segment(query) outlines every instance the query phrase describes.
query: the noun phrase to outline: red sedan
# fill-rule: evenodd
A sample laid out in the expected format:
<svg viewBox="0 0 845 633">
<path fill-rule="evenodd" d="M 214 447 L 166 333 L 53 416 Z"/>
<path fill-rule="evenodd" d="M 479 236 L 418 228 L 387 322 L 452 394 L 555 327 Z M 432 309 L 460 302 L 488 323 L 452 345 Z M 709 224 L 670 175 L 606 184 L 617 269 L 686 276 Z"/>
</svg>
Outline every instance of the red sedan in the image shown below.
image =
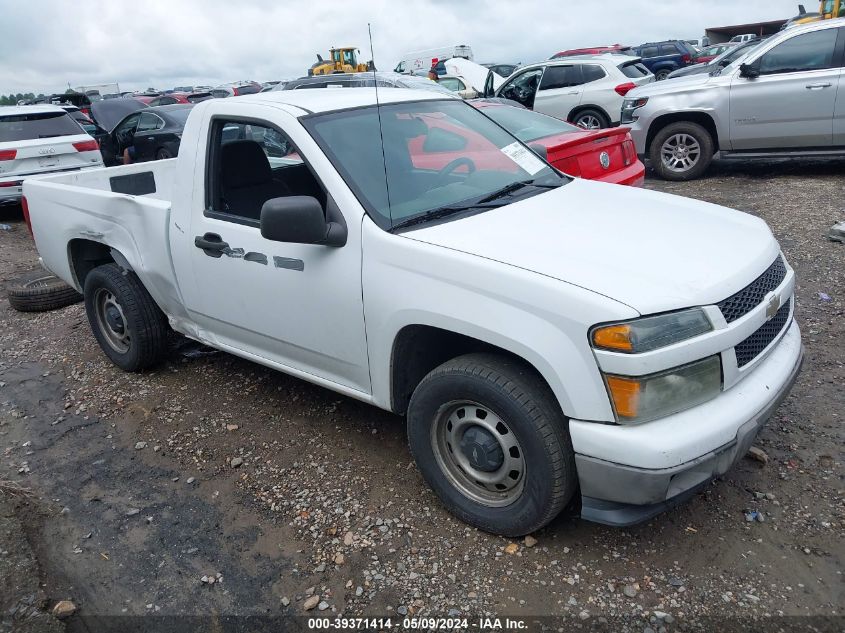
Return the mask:
<svg viewBox="0 0 845 633">
<path fill-rule="evenodd" d="M 494 99 L 477 99 L 469 102 L 530 147 L 542 146 L 538 150 L 545 152 L 548 162 L 561 171 L 572 176 L 622 185 L 641 186 L 644 180 L 645 167 L 639 159 L 627 128 L 615 128 L 596 130 L 585 130 L 560 120 Z M 418 169 L 439 171 L 455 160 L 469 159 L 473 167 L 463 164 L 452 171 L 465 174 L 472 169 L 518 171 L 518 166 L 503 153 L 489 152 L 489 142 L 484 138 L 446 120 L 436 113 L 419 116 L 429 130 L 428 134 L 409 139 L 408 146 L 413 166 Z"/>
<path fill-rule="evenodd" d="M 560 120 L 536 112 L 490 100 L 474 100 L 472 104 L 529 146 L 540 145 L 546 149 L 548 162 L 561 171 L 573 176 L 617 184 L 639 186 L 644 183 L 645 167 L 637 156 L 635 146 L 627 128 L 621 127 L 596 130 L 585 130 Z"/>
</svg>

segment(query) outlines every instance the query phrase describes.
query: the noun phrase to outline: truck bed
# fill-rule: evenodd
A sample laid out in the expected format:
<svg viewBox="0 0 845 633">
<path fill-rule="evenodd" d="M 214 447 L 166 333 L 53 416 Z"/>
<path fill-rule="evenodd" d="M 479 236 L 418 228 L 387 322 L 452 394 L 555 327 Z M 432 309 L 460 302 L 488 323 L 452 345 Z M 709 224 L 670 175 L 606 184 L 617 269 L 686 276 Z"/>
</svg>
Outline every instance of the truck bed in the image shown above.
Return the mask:
<svg viewBox="0 0 845 633">
<path fill-rule="evenodd" d="M 62 174 L 25 180 L 23 186 L 33 233 L 44 266 L 60 278 L 83 291 L 71 268 L 74 249 L 83 240 L 96 241 L 120 252 L 159 304 L 165 310 L 179 304 L 179 295 L 172 267 L 169 240 L 170 196 L 177 159 Z"/>
</svg>

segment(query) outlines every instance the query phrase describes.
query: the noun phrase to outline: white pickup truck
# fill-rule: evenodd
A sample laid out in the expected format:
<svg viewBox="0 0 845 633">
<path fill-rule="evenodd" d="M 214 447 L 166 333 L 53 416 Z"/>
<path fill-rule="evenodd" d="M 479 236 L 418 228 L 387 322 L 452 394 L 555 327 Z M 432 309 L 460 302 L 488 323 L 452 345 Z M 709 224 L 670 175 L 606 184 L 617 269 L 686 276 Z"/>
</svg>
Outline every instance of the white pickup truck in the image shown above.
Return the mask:
<svg viewBox="0 0 845 633">
<path fill-rule="evenodd" d="M 793 315 L 794 275 L 766 224 L 751 215 L 679 197 L 570 178 L 559 173 L 473 106 L 432 92 L 382 89 L 378 108 L 373 88 L 274 92 L 198 104 L 188 118 L 178 159 L 27 180 L 23 186 L 31 228 L 45 267 L 83 292 L 92 330 L 107 357 L 127 371 L 144 370 L 167 354 L 167 329 L 407 417 L 409 447 L 423 475 L 451 512 L 484 530 L 512 536 L 533 532 L 564 511 L 616 526 L 641 521 L 682 500 L 741 459 L 761 426 L 788 393 L 799 371 L 804 351 Z"/>
</svg>

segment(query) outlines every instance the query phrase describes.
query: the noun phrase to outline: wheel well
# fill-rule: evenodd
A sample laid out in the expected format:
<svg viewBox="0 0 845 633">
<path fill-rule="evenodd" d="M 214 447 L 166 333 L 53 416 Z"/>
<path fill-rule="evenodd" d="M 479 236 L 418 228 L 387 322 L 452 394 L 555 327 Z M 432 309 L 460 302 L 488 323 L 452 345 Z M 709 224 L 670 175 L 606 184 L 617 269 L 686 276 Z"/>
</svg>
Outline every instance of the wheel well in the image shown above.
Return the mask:
<svg viewBox="0 0 845 633">
<path fill-rule="evenodd" d="M 102 243 L 80 239 L 73 239 L 69 245 L 69 252 L 72 272 L 80 288 L 84 288 L 85 280 L 88 274 L 95 268 L 102 265 L 115 262 L 115 259 L 110 248 Z"/>
<path fill-rule="evenodd" d="M 680 122 L 691 122 L 699 124 L 707 130 L 713 139 L 714 146 L 714 150 L 718 151 L 719 145 L 718 132 L 714 121 L 708 114 L 700 112 L 681 112 L 667 114 L 657 118 L 650 127 L 648 135 L 644 154 L 648 156 L 654 137 L 663 129 L 670 124 Z"/>
<path fill-rule="evenodd" d="M 422 325 L 411 325 L 403 328 L 398 334 L 394 342 L 391 363 L 391 407 L 394 412 L 401 415 L 405 413 L 414 390 L 424 377 L 435 368 L 452 359 L 466 354 L 483 352 L 492 353 L 517 359 L 529 367 L 551 392 L 551 388 L 539 372 L 525 359 L 502 348 L 471 337 L 434 327 Z"/>
<path fill-rule="evenodd" d="M 577 115 L 586 110 L 595 110 L 601 113 L 605 118 L 609 124 L 615 123 L 614 122 L 613 118 L 609 115 L 605 109 L 599 106 L 595 105 L 579 105 L 571 111 L 568 117 L 568 121 L 572 123 Z"/>
</svg>

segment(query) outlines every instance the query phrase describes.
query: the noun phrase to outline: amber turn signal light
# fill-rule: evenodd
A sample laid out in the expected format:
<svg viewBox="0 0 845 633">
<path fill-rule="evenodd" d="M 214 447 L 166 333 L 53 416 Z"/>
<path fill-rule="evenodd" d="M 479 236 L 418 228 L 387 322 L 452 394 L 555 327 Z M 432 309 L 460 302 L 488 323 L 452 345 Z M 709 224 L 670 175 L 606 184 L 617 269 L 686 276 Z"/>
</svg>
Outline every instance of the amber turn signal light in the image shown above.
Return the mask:
<svg viewBox="0 0 845 633">
<path fill-rule="evenodd" d="M 597 328 L 593 333 L 593 343 L 595 347 L 620 351 L 629 352 L 633 352 L 633 344 L 631 340 L 631 325 L 623 324 Z"/>
</svg>

